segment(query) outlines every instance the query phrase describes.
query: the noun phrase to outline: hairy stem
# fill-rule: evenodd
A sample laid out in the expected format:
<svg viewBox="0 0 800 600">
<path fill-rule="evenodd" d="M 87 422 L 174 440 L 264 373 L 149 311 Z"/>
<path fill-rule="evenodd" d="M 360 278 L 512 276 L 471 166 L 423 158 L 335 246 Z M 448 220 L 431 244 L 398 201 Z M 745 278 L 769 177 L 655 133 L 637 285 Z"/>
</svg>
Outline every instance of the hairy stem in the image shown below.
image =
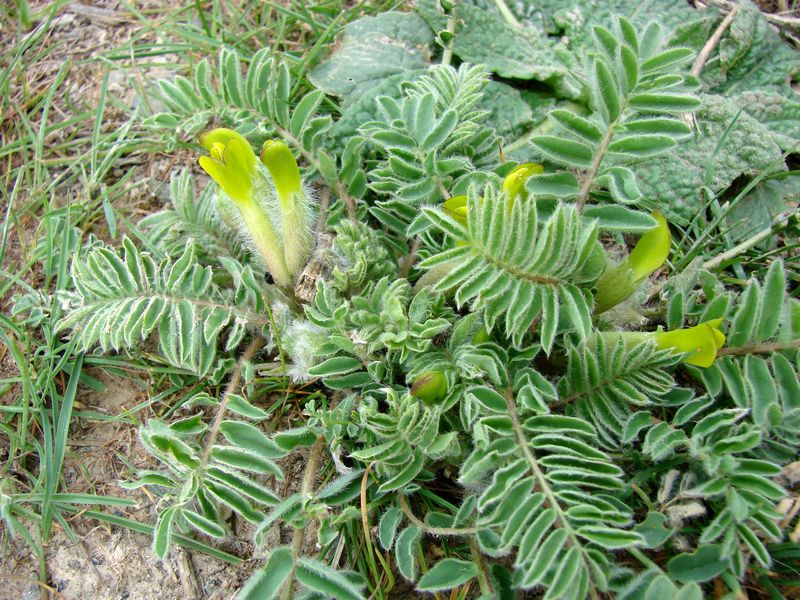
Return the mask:
<svg viewBox="0 0 800 600">
<path fill-rule="evenodd" d="M 308 497 L 313 490 L 313 486 L 319 460 L 324 443 L 324 436 L 319 436 L 312 447 L 306 463 L 301 489 L 301 497 Z M 284 584 L 280 596 L 281 600 L 291 600 L 293 592 L 296 567 L 296 563 L 301 554 L 305 530 L 304 528 L 294 529 L 292 541 L 292 553 L 293 565 L 292 570 Z"/>
<path fill-rule="evenodd" d="M 400 507 L 405 515 L 411 523 L 418 527 L 426 533 L 438 536 L 466 536 L 473 535 L 479 532 L 479 528 L 472 527 L 464 528 L 454 528 L 432 527 L 428 525 L 415 516 L 412 511 L 405 496 L 401 494 L 398 497 Z"/>
<path fill-rule="evenodd" d="M 473 537 L 469 537 L 469 543 L 470 551 L 472 559 L 479 568 L 478 580 L 481 592 L 486 598 L 494 597 L 494 591 L 491 585 L 488 570 L 483 556 L 478 545 L 477 540 Z"/>
<path fill-rule="evenodd" d="M 456 21 L 455 6 L 453 6 L 448 16 L 447 25 L 447 32 L 452 36 L 446 43 L 442 57 L 442 65 L 447 66 L 451 64 L 453 55 L 454 39 L 456 28 Z"/>
<path fill-rule="evenodd" d="M 604 158 L 609 144 L 614 134 L 614 129 L 618 121 L 618 119 L 609 125 L 594 156 L 589 170 L 583 179 L 579 195 L 576 204 L 578 212 L 582 213 L 585 204 L 588 198 L 591 186 L 595 178 Z"/>
<path fill-rule="evenodd" d="M 218 436 L 220 427 L 227 410 L 227 406 L 231 395 L 237 391 L 241 381 L 241 372 L 245 363 L 251 361 L 257 351 L 263 347 L 264 339 L 259 335 L 254 338 L 243 353 L 234 369 L 231 377 L 225 391 L 223 399 L 219 406 L 211 429 L 206 439 L 201 461 L 202 466 L 207 465 L 210 458 L 212 448 Z"/>
<path fill-rule="evenodd" d="M 800 348 L 800 339 L 796 339 L 788 342 L 769 342 L 737 347 L 724 347 L 718 350 L 718 355 L 722 355 L 741 356 L 751 354 L 764 354 Z"/>
</svg>

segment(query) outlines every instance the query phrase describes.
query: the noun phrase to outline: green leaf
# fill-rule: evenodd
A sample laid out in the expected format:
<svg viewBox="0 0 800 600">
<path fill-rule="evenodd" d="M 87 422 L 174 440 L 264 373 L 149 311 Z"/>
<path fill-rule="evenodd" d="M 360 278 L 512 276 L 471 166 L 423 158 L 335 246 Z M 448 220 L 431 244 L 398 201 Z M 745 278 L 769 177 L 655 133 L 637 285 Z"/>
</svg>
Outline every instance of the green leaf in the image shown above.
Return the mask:
<svg viewBox="0 0 800 600">
<path fill-rule="evenodd" d="M 281 431 L 273 435 L 273 441 L 282 449 L 287 453 L 301 447 L 310 447 L 315 443 L 317 436 L 312 430 L 306 427 L 298 427 L 300 428 L 289 429 Z"/>
<path fill-rule="evenodd" d="M 667 567 L 668 573 L 674 579 L 684 582 L 702 582 L 711 580 L 726 570 L 729 564 L 729 559 L 722 556 L 721 546 L 714 544 L 701 545 L 694 553 L 682 553 L 669 560 Z"/>
<path fill-rule="evenodd" d="M 730 227 L 729 231 L 732 241 L 737 242 L 748 238 L 758 232 L 771 227 L 775 218 L 789 208 L 791 204 L 800 201 L 800 175 L 794 175 L 768 178 L 760 181 L 742 198 L 731 206 L 726 216 L 726 222 Z M 775 237 L 770 237 L 758 247 L 772 248 L 775 244 Z"/>
<path fill-rule="evenodd" d="M 729 94 L 750 90 L 761 90 L 774 86 L 783 86 L 792 74 L 798 74 L 797 52 L 784 42 L 780 35 L 771 25 L 755 4 L 749 1 L 742 1 L 739 10 L 717 46 L 717 50 L 711 57 L 702 72 L 702 78 L 714 93 Z"/>
<path fill-rule="evenodd" d="M 577 179 L 574 174 L 565 172 L 560 173 L 532 175 L 526 183 L 526 188 L 533 193 L 535 197 L 544 197 L 551 196 L 564 199 L 576 197 L 580 194 L 580 188 Z"/>
<path fill-rule="evenodd" d="M 173 521 L 176 513 L 176 507 L 169 507 L 160 513 L 153 535 L 153 552 L 158 559 L 162 560 L 166 557 L 169 546 Z"/>
<path fill-rule="evenodd" d="M 584 217 L 588 219 L 597 219 L 597 224 L 600 229 L 629 232 L 645 232 L 651 230 L 657 226 L 658 222 L 648 214 L 622 206 L 609 204 L 607 205 L 590 205 L 585 207 L 584 212 Z"/>
<path fill-rule="evenodd" d="M 355 585 L 348 577 L 322 562 L 308 558 L 302 558 L 298 560 L 295 575 L 298 581 L 308 588 L 339 600 L 363 600 L 364 597 L 361 592 L 361 585 Z"/>
<path fill-rule="evenodd" d="M 659 512 L 650 511 L 645 520 L 635 526 L 633 530 L 643 538 L 642 546 L 649 549 L 653 549 L 661 547 L 676 531 L 666 526 L 668 522 L 666 516 Z"/>
<path fill-rule="evenodd" d="M 732 96 L 731 100 L 766 128 L 771 134 L 773 141 L 784 151 L 795 151 L 800 143 L 800 102 L 795 94 L 789 91 L 751 90 Z"/>
<path fill-rule="evenodd" d="M 435 126 L 429 130 L 429 132 L 422 141 L 421 147 L 425 152 L 430 152 L 436 149 L 444 143 L 454 130 L 458 122 L 458 114 L 453 110 L 447 110 L 441 117 Z"/>
<path fill-rule="evenodd" d="M 467 582 L 478 574 L 478 566 L 472 561 L 467 561 L 451 558 L 445 558 L 432 567 L 419 581 L 417 585 L 417 590 L 425 592 L 432 592 L 446 590 L 454 588 Z"/>
<path fill-rule="evenodd" d="M 672 93 L 646 93 L 640 93 L 632 94 L 629 99 L 629 104 L 631 108 L 637 109 L 645 112 L 660 113 L 679 113 L 691 111 L 698 109 L 701 104 L 696 98 L 684 94 Z"/>
<path fill-rule="evenodd" d="M 616 201 L 625 204 L 633 204 L 638 202 L 642 198 L 642 194 L 638 186 L 635 175 L 629 168 L 625 167 L 616 166 L 603 170 L 597 180 L 598 184 L 606 186 Z"/>
<path fill-rule="evenodd" d="M 229 466 L 257 473 L 266 474 L 271 474 L 282 480 L 283 476 L 278 466 L 271 460 L 265 458 L 259 454 L 252 452 L 231 447 L 215 445 L 212 449 L 211 455 L 212 459 Z"/>
<path fill-rule="evenodd" d="M 650 57 L 646 60 L 640 66 L 642 73 L 646 74 L 652 72 L 676 66 L 686 62 L 692 58 L 695 54 L 693 50 L 689 48 L 671 48 Z"/>
<path fill-rule="evenodd" d="M 188 523 L 197 530 L 212 537 L 220 538 L 224 538 L 226 534 L 226 530 L 216 522 L 194 511 L 185 509 L 180 512 L 181 514 Z"/>
<path fill-rule="evenodd" d="M 620 97 L 617 81 L 606 61 L 600 58 L 595 58 L 593 69 L 594 71 L 594 77 L 592 81 L 592 91 L 593 99 L 603 117 L 605 123 L 610 124 L 617 120 L 620 115 L 622 109 Z"/>
<path fill-rule="evenodd" d="M 505 413 L 509 409 L 505 399 L 497 392 L 487 387 L 481 386 L 477 386 L 470 389 L 466 392 L 488 410 L 495 413 Z"/>
<path fill-rule="evenodd" d="M 561 109 L 557 109 L 550 112 L 548 116 L 569 132 L 581 138 L 585 141 L 591 144 L 597 144 L 601 141 L 603 133 L 597 125 L 588 119 L 579 115 L 573 111 Z"/>
<path fill-rule="evenodd" d="M 255 572 L 239 592 L 236 600 L 268 600 L 277 597 L 291 571 L 293 564 L 291 549 L 287 547 L 278 547 L 271 550 L 267 561 L 263 567 Z"/>
<path fill-rule="evenodd" d="M 345 107 L 389 78 L 427 67 L 429 60 L 429 48 L 433 43 L 433 34 L 420 17 L 414 14 L 389 11 L 377 15 L 364 17 L 346 25 L 342 36 L 330 57 L 309 73 L 309 80 L 319 89 L 329 94 L 341 96 Z"/>
<path fill-rule="evenodd" d="M 702 186 L 708 186 L 714 194 L 727 188 L 740 176 L 752 177 L 783 168 L 782 152 L 761 125 L 749 115 L 741 113 L 733 103 L 721 97 L 704 95 L 700 97 L 702 105 L 695 115 L 697 133 L 692 139 L 666 153 L 630 167 L 636 176 L 639 188 L 646 199 L 658 199 L 658 207 L 665 212 L 670 220 L 685 222 L 696 215 L 697 208 L 696 199 L 700 197 Z"/>
<path fill-rule="evenodd" d="M 398 536 L 395 547 L 395 554 L 397 567 L 401 574 L 408 580 L 413 581 L 416 577 L 416 571 L 417 567 L 415 558 L 417 545 L 421 536 L 421 530 L 417 527 L 412 525 L 405 528 Z"/>
<path fill-rule="evenodd" d="M 403 516 L 400 508 L 393 506 L 386 510 L 379 521 L 378 532 L 378 536 L 380 543 L 383 548 L 388 550 L 392 547 L 398 526 Z"/>
<path fill-rule="evenodd" d="M 237 394 L 228 394 L 227 399 L 227 409 L 235 413 L 253 420 L 262 420 L 268 417 L 269 413 L 253 405 L 243 397 Z"/>
<path fill-rule="evenodd" d="M 583 142 L 552 136 L 537 136 L 532 141 L 533 145 L 546 155 L 546 157 L 558 163 L 564 164 L 566 166 L 588 169 L 591 165 L 594 154 L 592 148 Z"/>
<path fill-rule="evenodd" d="M 582 537 L 609 550 L 613 550 L 625 548 L 638 545 L 642 542 L 642 537 L 636 532 L 595 525 L 581 527 L 576 531 Z"/>
<path fill-rule="evenodd" d="M 362 368 L 362 363 L 356 358 L 345 356 L 331 358 L 324 361 L 320 364 L 309 369 L 309 375 L 317 377 L 328 377 L 334 375 L 340 375 L 352 372 Z"/>
<path fill-rule="evenodd" d="M 220 424 L 219 430 L 228 441 L 230 443 L 242 449 L 246 450 L 269 460 L 283 457 L 285 454 L 276 444 L 257 428 L 250 424 L 237 421 L 224 420 Z"/>
<path fill-rule="evenodd" d="M 529 24 L 519 28 L 512 25 L 495 11 L 486 9 L 467 2 L 458 2 L 455 7 L 455 17 L 459 25 L 454 41 L 453 53 L 466 63 L 483 65 L 493 72 L 503 77 L 528 80 L 533 79 L 546 83 L 566 97 L 575 98 L 580 94 L 581 86 L 572 70 L 577 67 L 578 61 L 569 53 L 561 50 L 559 42 L 550 38 L 545 32 Z M 435 32 L 447 29 L 446 19 L 439 9 L 435 0 L 418 0 L 415 4 L 417 10 Z"/>
<path fill-rule="evenodd" d="M 648 157 L 660 154 L 677 145 L 673 137 L 665 135 L 649 134 L 639 134 L 616 139 L 610 143 L 608 147 L 609 151 L 613 153 L 636 157 Z"/>
</svg>

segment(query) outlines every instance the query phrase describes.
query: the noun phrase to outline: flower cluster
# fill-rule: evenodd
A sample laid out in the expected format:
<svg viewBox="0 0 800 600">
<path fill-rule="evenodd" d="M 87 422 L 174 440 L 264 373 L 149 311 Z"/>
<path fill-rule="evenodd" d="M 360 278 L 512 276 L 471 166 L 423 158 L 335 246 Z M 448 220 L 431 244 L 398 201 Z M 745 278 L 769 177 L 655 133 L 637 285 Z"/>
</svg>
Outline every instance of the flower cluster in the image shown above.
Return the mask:
<svg viewBox="0 0 800 600">
<path fill-rule="evenodd" d="M 198 158 L 200 165 L 219 185 L 223 194 L 222 203 L 230 202 L 235 206 L 243 232 L 258 256 L 263 260 L 275 283 L 282 287 L 289 287 L 306 264 L 312 251 L 313 240 L 311 235 L 312 209 L 309 195 L 303 186 L 298 165 L 289 148 L 281 141 L 268 141 L 264 146 L 258 162 L 251 146 L 243 136 L 229 129 L 219 128 L 202 135 L 200 144 L 209 151 L 209 155 Z M 220 211 L 224 214 L 229 212 L 228 207 Z"/>
</svg>

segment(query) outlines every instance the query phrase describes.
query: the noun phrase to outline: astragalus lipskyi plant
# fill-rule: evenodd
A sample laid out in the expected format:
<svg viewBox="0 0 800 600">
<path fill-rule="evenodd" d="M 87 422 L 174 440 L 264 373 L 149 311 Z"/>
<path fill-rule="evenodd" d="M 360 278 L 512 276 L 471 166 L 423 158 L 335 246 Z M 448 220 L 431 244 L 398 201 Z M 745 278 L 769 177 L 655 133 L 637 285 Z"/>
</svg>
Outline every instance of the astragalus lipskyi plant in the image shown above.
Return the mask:
<svg viewBox="0 0 800 600">
<path fill-rule="evenodd" d="M 219 397 L 196 387 L 180 418 L 151 419 L 141 427 L 140 442 L 162 465 L 125 485 L 146 486 L 159 498 L 153 550 L 164 558 L 177 534 L 225 538 L 232 515 L 252 524 L 257 544 L 282 525 L 295 530 L 290 544 L 265 546 L 266 562 L 240 593 L 244 598 L 390 598 L 398 589 L 448 593 L 452 597 L 508 598 L 535 589 L 548 598 L 702 598 L 705 593 L 741 594 L 742 582 L 768 577 L 778 563 L 798 559 L 785 544 L 788 490 L 777 477 L 796 458 L 800 428 L 800 303 L 786 291 L 797 284 L 779 257 L 739 292 L 720 276 L 715 255 L 699 253 L 691 237 L 698 220 L 653 184 L 653 168 L 703 140 L 703 116 L 728 99 L 693 70 L 698 34 L 672 23 L 613 16 L 604 3 L 596 22 L 564 24 L 581 43 L 549 50 L 563 65 L 534 75 L 555 91 L 547 119 L 514 145 L 502 117 L 520 91 L 490 79 L 490 69 L 512 79 L 501 53 L 480 63 L 470 23 L 511 32 L 530 45 L 530 21 L 479 3 L 419 2 L 417 14 L 388 13 L 349 24 L 338 53 L 311 74 L 320 87 L 301 95 L 288 65 L 263 50 L 245 60 L 230 49 L 195 66 L 193 78 L 162 83 L 167 111 L 147 120 L 171 144 L 197 141 L 200 165 L 214 181 L 184 172 L 172 178 L 172 207 L 141 220 L 142 244 L 126 238 L 118 248 L 90 239 L 71 263 L 72 288 L 59 296 L 65 314 L 60 327 L 84 351 L 137 352 L 153 338 L 161 360 L 204 381 L 229 384 Z M 409 68 L 370 88 L 356 71 L 336 92 L 330 82 L 335 71 L 391 29 L 410 62 L 421 45 L 442 46 L 442 63 Z M 301 404 L 305 420 L 283 430 L 254 398 L 266 376 L 317 391 Z M 306 476 L 284 497 L 282 458 L 304 451 Z M 317 544 L 304 545 L 304 530 L 313 525 Z M 702 188 L 718 205 L 710 175 Z"/>
</svg>

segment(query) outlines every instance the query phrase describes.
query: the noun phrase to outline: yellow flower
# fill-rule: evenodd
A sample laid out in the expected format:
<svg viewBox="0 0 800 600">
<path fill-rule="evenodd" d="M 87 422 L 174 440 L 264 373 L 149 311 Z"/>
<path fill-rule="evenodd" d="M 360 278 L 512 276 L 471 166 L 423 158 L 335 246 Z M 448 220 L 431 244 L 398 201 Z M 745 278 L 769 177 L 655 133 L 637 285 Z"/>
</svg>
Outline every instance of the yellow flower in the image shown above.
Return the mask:
<svg viewBox="0 0 800 600">
<path fill-rule="evenodd" d="M 525 187 L 525 183 L 532 175 L 543 173 L 544 169 L 542 165 L 534 163 L 521 163 L 509 172 L 505 178 L 502 185 L 502 191 L 508 194 L 510 208 L 516 198 L 519 197 L 523 200 L 528 199 L 528 193 Z"/>
<path fill-rule="evenodd" d="M 302 192 L 301 176 L 298 165 L 291 151 L 283 141 L 277 140 L 271 140 L 264 144 L 260 157 L 262 162 L 268 169 L 277 189 L 281 202 L 289 202 L 294 194 Z"/>
<path fill-rule="evenodd" d="M 199 157 L 200 166 L 218 183 L 226 196 L 232 200 L 239 212 L 244 226 L 243 234 L 262 258 L 277 285 L 284 287 L 291 285 L 292 277 L 288 269 L 279 237 L 272 220 L 265 211 L 265 206 L 257 198 L 271 194 L 266 188 L 266 178 L 257 171 L 255 152 L 245 138 L 236 132 L 225 128 L 217 128 L 200 137 L 200 144 L 209 150 L 209 156 Z"/>
<path fill-rule="evenodd" d="M 653 334 L 657 346 L 662 349 L 670 348 L 675 353 L 691 353 L 683 360 L 687 364 L 694 365 L 706 368 L 712 365 L 717 356 L 717 352 L 725 343 L 725 336 L 719 329 L 723 319 L 714 319 L 690 328 L 671 331 L 660 331 Z"/>
<path fill-rule="evenodd" d="M 454 196 L 446 200 L 443 204 L 444 211 L 450 216 L 462 224 L 466 225 L 467 221 L 467 207 L 468 199 L 466 195 L 457 195 L 459 196 Z"/>
<path fill-rule="evenodd" d="M 684 363 L 705 368 L 710 367 L 716 359 L 719 350 L 724 345 L 726 338 L 719 328 L 722 323 L 722 318 L 701 323 L 694 327 L 667 331 L 660 330 L 649 332 L 600 332 L 596 334 L 611 343 L 620 337 L 629 348 L 653 339 L 658 349 L 668 349 L 677 354 L 686 354 L 683 360 Z"/>
<path fill-rule="evenodd" d="M 238 203 L 245 202 L 250 199 L 255 171 L 255 155 L 250 145 L 243 136 L 231 130 L 223 128 L 217 128 L 200 137 L 200 144 L 209 151 L 209 156 L 203 156 L 199 158 L 200 165 L 222 188 L 231 199 Z"/>
</svg>

